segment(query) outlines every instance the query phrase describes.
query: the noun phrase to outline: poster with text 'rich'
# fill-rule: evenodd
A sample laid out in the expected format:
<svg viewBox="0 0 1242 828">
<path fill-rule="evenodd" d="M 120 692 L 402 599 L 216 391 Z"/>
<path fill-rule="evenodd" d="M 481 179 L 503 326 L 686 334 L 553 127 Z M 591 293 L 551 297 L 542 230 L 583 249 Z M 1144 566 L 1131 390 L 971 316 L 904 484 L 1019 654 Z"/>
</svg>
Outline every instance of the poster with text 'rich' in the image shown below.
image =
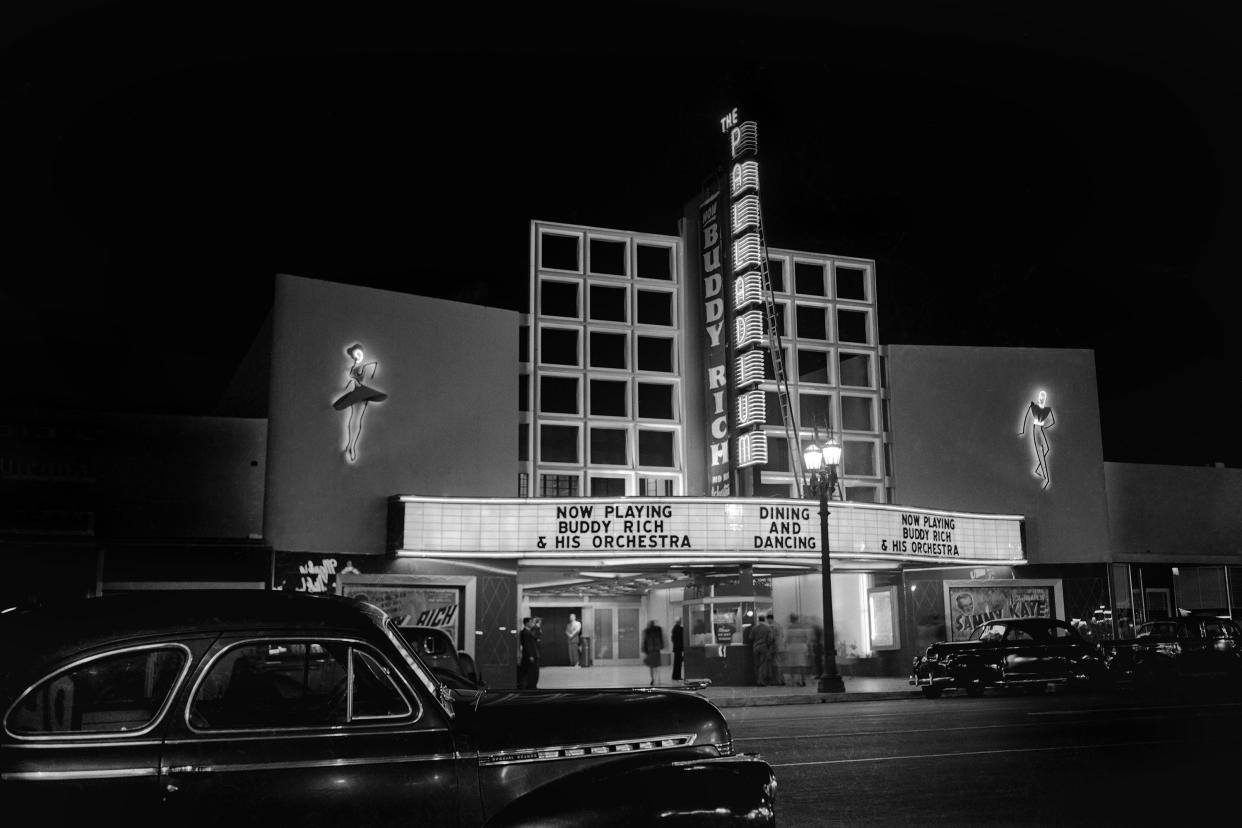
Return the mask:
<svg viewBox="0 0 1242 828">
<path fill-rule="evenodd" d="M 400 626 L 423 626 L 441 629 L 448 634 L 459 649 L 463 647 L 462 640 L 464 632 L 462 610 L 464 588 L 459 586 L 425 586 L 360 584 L 348 590 L 348 595 L 380 607 Z"/>
</svg>

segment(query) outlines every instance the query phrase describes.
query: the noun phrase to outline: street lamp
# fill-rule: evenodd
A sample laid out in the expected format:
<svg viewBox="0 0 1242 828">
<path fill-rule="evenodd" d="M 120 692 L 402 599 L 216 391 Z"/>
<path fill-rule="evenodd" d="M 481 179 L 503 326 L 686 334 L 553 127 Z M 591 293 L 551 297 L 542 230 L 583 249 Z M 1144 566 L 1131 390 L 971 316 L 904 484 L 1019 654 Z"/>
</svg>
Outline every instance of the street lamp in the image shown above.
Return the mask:
<svg viewBox="0 0 1242 828">
<path fill-rule="evenodd" d="M 829 438 L 821 448 L 813 443 L 804 448 L 804 458 L 810 491 L 818 495 L 820 523 L 824 646 L 824 659 L 823 670 L 818 679 L 818 693 L 838 693 L 845 692 L 843 681 L 837 670 L 831 588 L 831 571 L 828 520 L 828 503 L 837 487 L 838 480 L 837 467 L 840 461 L 842 449 L 835 439 Z"/>
</svg>

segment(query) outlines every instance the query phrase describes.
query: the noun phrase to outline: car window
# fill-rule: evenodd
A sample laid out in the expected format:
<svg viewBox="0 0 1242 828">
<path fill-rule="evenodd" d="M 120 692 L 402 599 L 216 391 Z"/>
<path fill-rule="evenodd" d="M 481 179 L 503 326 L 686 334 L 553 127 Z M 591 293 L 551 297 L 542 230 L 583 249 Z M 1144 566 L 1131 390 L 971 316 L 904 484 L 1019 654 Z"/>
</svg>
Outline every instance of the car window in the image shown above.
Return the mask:
<svg viewBox="0 0 1242 828">
<path fill-rule="evenodd" d="M 1058 641 L 1064 641 L 1073 640 L 1079 636 L 1069 628 L 1058 625 L 1050 625 L 1047 630 L 1048 637 Z"/>
<path fill-rule="evenodd" d="M 1006 635 L 1006 640 L 1011 641 L 1034 641 L 1034 636 L 1029 632 L 1020 628 L 1015 627 L 1009 629 Z"/>
<path fill-rule="evenodd" d="M 153 723 L 166 704 L 172 690 L 188 661 L 188 651 L 179 646 L 134 649 L 91 658 L 46 677 L 25 693 L 9 714 L 6 724 L 8 731 L 19 736 L 42 736 L 64 734 L 123 733 L 143 730 Z"/>
<path fill-rule="evenodd" d="M 1222 623 L 1219 620 L 1213 619 L 1204 622 L 1204 634 L 1207 639 L 1217 639 L 1229 637 Z"/>
<path fill-rule="evenodd" d="M 1179 633 L 1179 637 L 1187 639 L 1191 639 L 1198 640 L 1203 638 L 1203 632 L 1200 624 L 1197 620 L 1192 622 L 1186 622 L 1182 624 Z"/>
<path fill-rule="evenodd" d="M 393 683 L 390 669 L 369 654 L 358 652 L 348 642 L 265 640 L 232 647 L 215 660 L 196 691 L 189 715 L 190 724 L 197 729 L 255 729 L 336 726 L 351 720 L 405 715 L 411 712 L 407 702 Z M 349 685 L 351 657 L 354 665 L 352 712 Z"/>
<path fill-rule="evenodd" d="M 974 628 L 970 636 L 970 640 L 989 641 L 997 641 L 1001 639 L 1005 631 L 1004 625 L 996 624 L 985 624 Z"/>
<path fill-rule="evenodd" d="M 1242 632 L 1241 634 L 1238 627 L 1234 622 L 1227 620 L 1222 620 L 1221 622 L 1222 634 L 1236 641 L 1242 638 Z"/>
</svg>

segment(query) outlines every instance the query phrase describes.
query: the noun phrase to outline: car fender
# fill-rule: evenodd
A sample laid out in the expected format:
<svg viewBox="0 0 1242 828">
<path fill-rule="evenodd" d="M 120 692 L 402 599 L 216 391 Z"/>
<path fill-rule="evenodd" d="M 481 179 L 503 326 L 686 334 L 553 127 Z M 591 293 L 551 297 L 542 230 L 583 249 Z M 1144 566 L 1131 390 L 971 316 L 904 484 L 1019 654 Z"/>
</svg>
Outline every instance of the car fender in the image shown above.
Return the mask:
<svg viewBox="0 0 1242 828">
<path fill-rule="evenodd" d="M 735 823 L 758 826 L 775 825 L 776 779 L 769 765 L 758 757 L 745 755 L 715 759 L 701 759 L 619 767 L 612 765 L 561 778 L 514 801 L 487 822 L 488 828 L 546 828 L 564 826 L 628 826 L 656 824 L 721 826 Z"/>
</svg>

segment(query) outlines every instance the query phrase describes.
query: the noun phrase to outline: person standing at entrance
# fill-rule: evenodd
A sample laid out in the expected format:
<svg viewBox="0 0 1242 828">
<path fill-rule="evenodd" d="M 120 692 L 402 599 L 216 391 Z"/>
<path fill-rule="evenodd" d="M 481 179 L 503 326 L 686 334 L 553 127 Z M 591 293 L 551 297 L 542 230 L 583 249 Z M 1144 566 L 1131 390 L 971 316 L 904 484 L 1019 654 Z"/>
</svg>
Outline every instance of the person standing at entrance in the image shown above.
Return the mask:
<svg viewBox="0 0 1242 828">
<path fill-rule="evenodd" d="M 539 664 L 540 658 L 539 641 L 535 634 L 534 618 L 526 617 L 523 621 L 523 628 L 520 634 L 521 658 L 518 674 L 518 689 L 537 689 L 539 674 Z"/>
<path fill-rule="evenodd" d="M 797 614 L 791 614 L 785 637 L 786 644 L 784 669 L 789 675 L 788 683 L 797 686 L 806 686 L 806 678 L 809 656 L 811 647 L 810 640 L 810 631 Z"/>
<path fill-rule="evenodd" d="M 772 670 L 773 646 L 772 632 L 763 614 L 759 614 L 751 632 L 751 641 L 757 686 L 766 686 Z"/>
<path fill-rule="evenodd" d="M 580 667 L 579 657 L 580 637 L 582 626 L 574 613 L 570 613 L 568 622 L 565 629 L 567 641 L 567 646 L 570 666 L 575 667 Z"/>
<path fill-rule="evenodd" d="M 651 680 L 650 685 L 655 686 L 657 679 L 662 656 L 661 652 L 665 645 L 663 630 L 654 620 L 649 620 L 648 626 L 644 632 L 642 644 L 642 651 L 644 655 L 644 662 L 650 669 Z"/>
<path fill-rule="evenodd" d="M 677 681 L 683 680 L 682 669 L 683 665 L 684 643 L 684 629 L 681 623 L 681 617 L 674 620 L 671 632 L 671 640 L 673 657 L 672 666 L 672 680 Z"/>
<path fill-rule="evenodd" d="M 776 621 L 773 613 L 769 612 L 766 617 L 767 622 L 772 631 L 772 637 L 773 645 L 772 650 L 771 671 L 768 677 L 768 683 L 776 685 L 785 685 L 783 675 L 786 656 L 786 643 L 784 627 Z"/>
</svg>

